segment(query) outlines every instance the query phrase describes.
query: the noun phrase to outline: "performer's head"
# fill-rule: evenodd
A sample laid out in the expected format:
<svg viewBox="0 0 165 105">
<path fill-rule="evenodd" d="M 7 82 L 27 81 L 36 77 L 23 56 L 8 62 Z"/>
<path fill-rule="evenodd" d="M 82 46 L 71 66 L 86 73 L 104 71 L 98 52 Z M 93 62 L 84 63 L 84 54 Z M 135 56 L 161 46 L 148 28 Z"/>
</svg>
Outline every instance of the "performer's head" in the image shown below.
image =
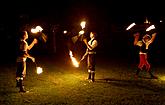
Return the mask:
<svg viewBox="0 0 165 105">
<path fill-rule="evenodd" d="M 90 32 L 90 36 L 91 40 L 92 38 L 96 38 L 97 35 L 96 32 L 92 32 L 94 31 Z"/>
<path fill-rule="evenodd" d="M 148 42 L 151 38 L 151 36 L 147 34 L 145 35 L 144 35 L 142 40 L 144 41 L 142 42 Z"/>
<path fill-rule="evenodd" d="M 24 40 L 28 39 L 28 35 L 27 31 L 22 31 L 20 34 L 20 38 Z"/>
</svg>

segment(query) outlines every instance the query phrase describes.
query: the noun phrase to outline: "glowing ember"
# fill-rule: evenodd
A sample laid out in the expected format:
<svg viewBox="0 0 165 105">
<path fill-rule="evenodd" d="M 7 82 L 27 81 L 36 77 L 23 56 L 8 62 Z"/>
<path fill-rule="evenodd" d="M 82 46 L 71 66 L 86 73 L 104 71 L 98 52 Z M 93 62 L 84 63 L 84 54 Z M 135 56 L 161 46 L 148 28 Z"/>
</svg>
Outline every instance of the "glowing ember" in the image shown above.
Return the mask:
<svg viewBox="0 0 165 105">
<path fill-rule="evenodd" d="M 75 57 L 74 58 L 71 50 L 69 53 L 69 54 L 73 64 L 75 67 L 79 67 L 79 63 L 77 61 Z"/>
<path fill-rule="evenodd" d="M 41 67 L 37 67 L 37 74 L 41 74 L 43 71 Z"/>
</svg>

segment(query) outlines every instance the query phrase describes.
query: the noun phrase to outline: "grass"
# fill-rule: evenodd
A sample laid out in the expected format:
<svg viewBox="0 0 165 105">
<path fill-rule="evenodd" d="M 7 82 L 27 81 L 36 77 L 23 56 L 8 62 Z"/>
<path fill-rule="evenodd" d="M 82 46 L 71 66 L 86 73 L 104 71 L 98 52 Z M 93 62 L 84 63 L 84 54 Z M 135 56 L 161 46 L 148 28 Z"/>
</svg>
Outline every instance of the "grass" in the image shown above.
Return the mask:
<svg viewBox="0 0 165 105">
<path fill-rule="evenodd" d="M 165 74 L 164 67 L 156 67 L 156 75 L 160 78 L 155 80 L 156 79 L 148 79 L 149 75 L 144 72 L 140 72 L 142 76 L 148 78 L 141 78 L 137 79 L 137 80 L 133 78 L 134 69 L 135 69 L 134 65 L 126 65 L 121 63 L 109 62 L 104 62 L 101 60 L 97 62 L 96 71 L 96 83 L 90 83 L 84 79 L 88 76 L 86 69 L 85 64 L 80 65 L 80 68 L 76 68 L 72 67 L 70 63 L 60 63 L 61 61 L 57 62 L 45 60 L 45 61 L 40 62 L 40 66 L 42 66 L 44 71 L 42 74 L 38 75 L 35 71 L 35 67 L 33 63 L 29 62 L 27 70 L 27 76 L 24 82 L 26 89 L 30 91 L 29 93 L 19 93 L 17 88 L 15 88 L 15 72 L 16 68 L 15 64 L 9 64 L 1 66 L 0 75 L 0 105 L 164 105 L 165 97 L 165 81 L 161 79 Z"/>
</svg>

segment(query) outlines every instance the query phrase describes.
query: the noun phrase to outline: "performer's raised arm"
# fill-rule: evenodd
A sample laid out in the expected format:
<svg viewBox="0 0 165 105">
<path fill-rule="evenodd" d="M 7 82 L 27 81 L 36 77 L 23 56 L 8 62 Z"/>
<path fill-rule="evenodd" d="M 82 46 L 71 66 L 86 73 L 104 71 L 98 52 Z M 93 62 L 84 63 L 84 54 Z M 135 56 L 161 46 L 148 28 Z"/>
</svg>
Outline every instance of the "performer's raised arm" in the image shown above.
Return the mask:
<svg viewBox="0 0 165 105">
<path fill-rule="evenodd" d="M 138 32 L 134 34 L 134 45 L 137 45 L 140 35 L 140 33 Z"/>
</svg>

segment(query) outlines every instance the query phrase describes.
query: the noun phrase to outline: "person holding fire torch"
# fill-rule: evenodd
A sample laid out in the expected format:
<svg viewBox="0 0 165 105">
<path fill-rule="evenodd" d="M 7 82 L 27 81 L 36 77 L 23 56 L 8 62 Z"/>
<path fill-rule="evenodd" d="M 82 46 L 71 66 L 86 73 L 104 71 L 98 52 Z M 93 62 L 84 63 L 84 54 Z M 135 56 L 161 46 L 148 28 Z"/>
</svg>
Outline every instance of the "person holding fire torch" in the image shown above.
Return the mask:
<svg viewBox="0 0 165 105">
<path fill-rule="evenodd" d="M 148 58 L 147 54 L 149 50 L 149 47 L 154 40 L 157 34 L 156 32 L 152 33 L 152 35 L 148 35 L 147 32 L 142 38 L 142 40 L 139 40 L 140 36 L 140 32 L 135 32 L 134 35 L 134 44 L 135 46 L 139 46 L 140 47 L 139 56 L 139 61 L 138 68 L 135 75 L 135 78 L 137 78 L 140 71 L 143 70 L 144 65 L 145 67 L 145 68 L 149 74 L 150 74 L 151 78 L 157 79 L 157 77 L 153 75 L 151 71 L 149 61 L 148 63 Z"/>
<path fill-rule="evenodd" d="M 86 58 L 87 56 L 87 67 L 89 75 L 88 74 L 88 79 L 90 82 L 94 82 L 95 80 L 95 72 L 96 58 L 95 59 L 96 53 L 96 48 L 98 45 L 98 41 L 96 40 L 96 36 L 97 36 L 96 32 L 90 32 L 90 39 L 87 43 L 87 39 L 85 37 L 83 40 L 87 48 L 85 53 L 81 59 L 80 62 Z"/>
<path fill-rule="evenodd" d="M 16 62 L 17 62 L 16 79 L 16 87 L 19 87 L 20 91 L 19 89 L 19 92 L 24 92 L 24 93 L 26 92 L 23 85 L 23 81 L 26 75 L 26 59 L 29 58 L 34 62 L 35 62 L 35 58 L 29 55 L 28 52 L 36 43 L 37 45 L 38 40 L 37 42 L 37 38 L 36 40 L 35 38 L 29 46 L 26 40 L 28 39 L 28 35 L 27 31 L 22 31 L 20 34 L 20 38 L 18 44 L 17 58 Z"/>
</svg>

